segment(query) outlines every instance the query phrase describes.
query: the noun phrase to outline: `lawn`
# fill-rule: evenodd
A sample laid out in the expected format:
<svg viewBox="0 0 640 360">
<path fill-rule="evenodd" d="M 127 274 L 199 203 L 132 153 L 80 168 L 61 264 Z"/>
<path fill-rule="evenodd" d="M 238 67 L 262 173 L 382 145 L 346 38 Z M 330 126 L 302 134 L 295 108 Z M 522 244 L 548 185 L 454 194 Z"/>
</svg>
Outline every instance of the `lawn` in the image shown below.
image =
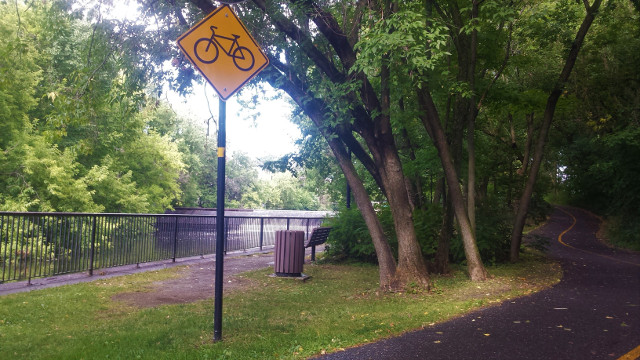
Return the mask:
<svg viewBox="0 0 640 360">
<path fill-rule="evenodd" d="M 560 280 L 561 274 L 559 266 L 529 251 L 520 263 L 490 267 L 491 279 L 483 283 L 473 283 L 467 280 L 462 267 L 458 268 L 449 276 L 433 276 L 433 289 L 428 292 L 412 289 L 399 293 L 382 293 L 378 291 L 377 268 L 360 264 L 338 265 L 332 264 L 306 265 L 304 271 L 313 278 L 307 282 L 269 277 L 272 268 L 241 274 L 246 283 L 243 287 L 224 293 L 223 342 L 213 342 L 213 299 L 188 304 L 168 305 L 151 308 L 137 308 L 111 299 L 117 293 L 148 290 L 151 283 L 179 276 L 178 268 L 127 276 L 0 297 L 0 359 L 298 359 L 374 341 L 415 329 L 424 328 L 482 307 L 489 306 L 548 287 Z"/>
</svg>

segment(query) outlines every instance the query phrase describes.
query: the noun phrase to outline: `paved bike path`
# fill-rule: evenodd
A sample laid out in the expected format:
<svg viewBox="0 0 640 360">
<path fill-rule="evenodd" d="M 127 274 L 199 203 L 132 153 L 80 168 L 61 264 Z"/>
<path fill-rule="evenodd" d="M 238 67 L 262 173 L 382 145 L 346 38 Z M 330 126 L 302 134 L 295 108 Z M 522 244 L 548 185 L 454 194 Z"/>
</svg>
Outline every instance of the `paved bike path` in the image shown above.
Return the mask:
<svg viewBox="0 0 640 360">
<path fill-rule="evenodd" d="M 565 207 L 554 210 L 549 223 L 534 232 L 551 240 L 547 254 L 561 262 L 564 274 L 562 281 L 550 289 L 494 307 L 480 310 L 459 318 L 421 330 L 321 357 L 325 359 L 458 359 L 612 359 L 631 360 L 640 358 L 640 254 L 617 250 L 607 247 L 596 238 L 599 220 L 585 211 Z"/>
</svg>

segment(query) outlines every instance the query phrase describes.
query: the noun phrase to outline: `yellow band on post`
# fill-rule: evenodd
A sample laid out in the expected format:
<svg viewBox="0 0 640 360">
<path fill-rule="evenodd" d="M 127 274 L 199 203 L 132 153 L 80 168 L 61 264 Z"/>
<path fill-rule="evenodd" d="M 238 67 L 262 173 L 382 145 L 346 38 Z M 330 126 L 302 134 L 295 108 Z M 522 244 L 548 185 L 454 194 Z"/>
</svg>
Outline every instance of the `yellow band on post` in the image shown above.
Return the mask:
<svg viewBox="0 0 640 360">
<path fill-rule="evenodd" d="M 219 158 L 224 157 L 225 157 L 225 148 L 223 147 L 218 147 L 217 153 Z"/>
</svg>

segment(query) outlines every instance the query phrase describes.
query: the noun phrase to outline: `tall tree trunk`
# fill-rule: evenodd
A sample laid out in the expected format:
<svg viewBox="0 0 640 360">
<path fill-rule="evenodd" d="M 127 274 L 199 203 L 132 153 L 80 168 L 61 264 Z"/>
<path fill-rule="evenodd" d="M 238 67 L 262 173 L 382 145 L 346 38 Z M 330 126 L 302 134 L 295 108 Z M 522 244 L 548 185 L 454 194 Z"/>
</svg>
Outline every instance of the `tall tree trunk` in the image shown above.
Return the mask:
<svg viewBox="0 0 640 360">
<path fill-rule="evenodd" d="M 263 0 L 252 0 L 256 5 L 267 14 L 275 26 L 300 48 L 327 80 L 339 85 L 351 80 L 357 80 L 360 84 L 359 88 L 342 96 L 342 100 L 350 106 L 353 119 L 339 119 L 345 122 L 336 127 L 324 119 L 329 110 L 324 102 L 316 98 L 306 84 L 302 83 L 294 68 L 274 58 L 270 59 L 272 66 L 277 68 L 279 73 L 286 74 L 280 83 L 274 82 L 275 86 L 286 91 L 315 123 L 329 142 L 335 136 L 337 142 L 348 146 L 371 174 L 388 200 L 392 213 L 399 244 L 399 257 L 395 279 L 395 284 L 401 284 L 409 281 L 428 286 L 428 275 L 416 237 L 401 165 L 394 139 L 388 112 L 382 111 L 380 96 L 363 72 L 349 72 L 356 60 L 356 54 L 351 43 L 332 14 L 313 0 L 292 0 L 291 3 L 303 9 L 307 18 L 315 24 L 319 35 L 324 37 L 334 53 L 328 56 L 316 47 L 312 38 L 281 12 L 281 8 Z M 354 131 L 365 141 L 367 149 L 363 149 L 361 143 L 354 138 Z M 339 59 L 342 70 L 337 69 L 335 59 Z M 296 99 L 292 92 L 302 93 Z"/>
<path fill-rule="evenodd" d="M 517 170 L 517 175 L 523 176 L 527 173 L 527 169 L 529 164 L 531 147 L 533 140 L 533 135 L 534 129 L 533 125 L 534 115 L 534 111 L 526 115 L 527 129 L 527 134 L 526 132 L 527 137 L 525 143 L 523 151 L 523 156 L 521 168 Z"/>
<path fill-rule="evenodd" d="M 602 0 L 595 0 L 590 7 L 587 0 L 584 0 L 586 10 L 586 14 L 569 51 L 563 69 L 552 90 L 548 98 L 545 109 L 542 125 L 537 142 L 529 175 L 526 182 L 525 187 L 519 202 L 511 238 L 510 261 L 515 262 L 519 260 L 519 253 L 523 231 L 534 188 L 542 161 L 544 149 L 551 124 L 553 120 L 555 109 L 564 87 L 571 73 L 582 45 L 590 27 L 593 22 L 601 4 Z"/>
<path fill-rule="evenodd" d="M 338 137 L 331 133 L 323 123 L 326 111 L 319 100 L 311 98 L 285 76 L 273 68 L 268 68 L 263 71 L 263 75 L 272 86 L 276 86 L 288 93 L 291 98 L 300 106 L 320 130 L 323 136 L 327 141 L 343 172 L 351 189 L 355 200 L 371 235 L 379 265 L 380 287 L 384 289 L 396 288 L 396 262 L 379 220 L 371 203 L 370 197 L 356 171 L 345 147 Z"/>
<path fill-rule="evenodd" d="M 467 197 L 467 211 L 469 218 L 471 228 L 475 237 L 476 231 L 476 191 L 475 184 L 476 180 L 475 173 L 476 168 L 475 147 L 475 122 L 477 114 L 475 88 L 475 73 L 477 58 L 477 51 L 478 33 L 476 27 L 474 27 L 471 34 L 469 55 L 470 57 L 467 70 L 467 76 L 471 94 L 469 101 L 469 108 L 467 111 L 467 140 L 468 162 Z M 477 0 L 473 0 L 472 5 L 472 9 L 470 23 L 474 23 L 479 11 L 479 4 Z"/>
<path fill-rule="evenodd" d="M 423 209 L 425 203 L 421 179 L 421 177 L 418 171 L 413 171 L 411 175 L 406 177 L 405 181 L 411 205 L 413 211 L 416 208 Z M 402 141 L 402 148 L 408 155 L 410 160 L 415 162 L 416 158 L 415 150 L 406 128 L 402 128 L 400 134 Z M 402 101 L 400 104 L 401 111 L 404 111 Z"/>
<path fill-rule="evenodd" d="M 453 208 L 449 199 L 446 195 L 446 190 L 443 194 L 443 216 L 440 234 L 438 240 L 438 245 L 435 256 L 434 263 L 434 267 L 433 271 L 440 274 L 444 274 L 449 272 L 449 259 L 450 241 L 453 235 L 453 221 L 454 215 Z"/>
<path fill-rule="evenodd" d="M 429 278 L 426 265 L 419 245 L 417 239 L 407 191 L 404 182 L 404 176 L 399 158 L 397 156 L 397 152 L 390 148 L 387 148 L 384 154 L 384 171 L 380 171 L 387 187 L 387 197 L 392 214 L 395 228 L 398 239 L 398 264 L 396 273 L 397 287 L 403 287 L 409 283 L 414 283 L 422 287 L 429 288 Z"/>
<path fill-rule="evenodd" d="M 449 197 L 454 210 L 462 238 L 469 275 L 472 281 L 484 281 L 487 277 L 487 273 L 480 256 L 477 246 L 474 233 L 470 225 L 457 174 L 444 132 L 442 128 L 437 110 L 428 89 L 425 89 L 418 94 L 419 98 L 420 106 L 423 111 L 421 118 L 437 149 L 441 161 L 447 184 Z"/>
<path fill-rule="evenodd" d="M 391 127 L 390 108 L 391 99 L 390 94 L 390 72 L 388 60 L 389 55 L 385 53 L 382 57 L 381 76 L 381 97 L 380 106 L 381 114 L 377 117 L 376 146 L 369 146 L 374 148 L 372 155 L 380 170 L 381 176 L 385 185 L 385 190 L 391 211 L 398 240 L 398 261 L 396 273 L 396 287 L 402 287 L 411 282 L 428 289 L 430 285 L 428 271 L 418 242 L 412 215 L 412 208 L 405 183 L 405 179 Z M 389 2 L 385 2 L 387 7 L 393 7 Z"/>
<path fill-rule="evenodd" d="M 475 119 L 469 119 L 467 131 L 468 131 L 467 138 L 468 163 L 467 194 L 467 211 L 469 218 L 471 228 L 474 234 L 476 234 L 476 178 L 475 169 L 476 167 L 474 134 L 475 130 Z"/>
<path fill-rule="evenodd" d="M 370 198 L 349 157 L 346 151 L 337 140 L 331 139 L 329 144 L 348 182 L 357 205 L 360 210 L 372 238 L 378 261 L 380 287 L 384 289 L 393 289 L 397 287 L 396 280 L 396 262 L 394 258 L 390 247 L 382 228 L 382 226 L 372 205 Z"/>
<path fill-rule="evenodd" d="M 445 180 L 444 178 L 438 178 L 438 179 L 435 185 L 435 189 L 433 193 L 432 201 L 430 201 L 434 204 L 438 204 L 441 203 L 441 199 L 445 197 L 444 192 L 446 191 L 445 188 L 446 187 Z"/>
</svg>

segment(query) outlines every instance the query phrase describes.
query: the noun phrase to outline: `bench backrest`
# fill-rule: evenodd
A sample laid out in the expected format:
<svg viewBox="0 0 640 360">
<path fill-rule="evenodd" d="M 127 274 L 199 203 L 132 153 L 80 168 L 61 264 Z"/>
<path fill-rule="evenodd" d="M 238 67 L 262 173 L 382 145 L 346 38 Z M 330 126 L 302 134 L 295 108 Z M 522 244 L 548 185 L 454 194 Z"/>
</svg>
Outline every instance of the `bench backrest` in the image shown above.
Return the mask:
<svg viewBox="0 0 640 360">
<path fill-rule="evenodd" d="M 322 244 L 326 242 L 330 232 L 331 228 L 332 227 L 320 227 L 313 230 L 308 242 L 305 247 L 313 246 Z"/>
</svg>

